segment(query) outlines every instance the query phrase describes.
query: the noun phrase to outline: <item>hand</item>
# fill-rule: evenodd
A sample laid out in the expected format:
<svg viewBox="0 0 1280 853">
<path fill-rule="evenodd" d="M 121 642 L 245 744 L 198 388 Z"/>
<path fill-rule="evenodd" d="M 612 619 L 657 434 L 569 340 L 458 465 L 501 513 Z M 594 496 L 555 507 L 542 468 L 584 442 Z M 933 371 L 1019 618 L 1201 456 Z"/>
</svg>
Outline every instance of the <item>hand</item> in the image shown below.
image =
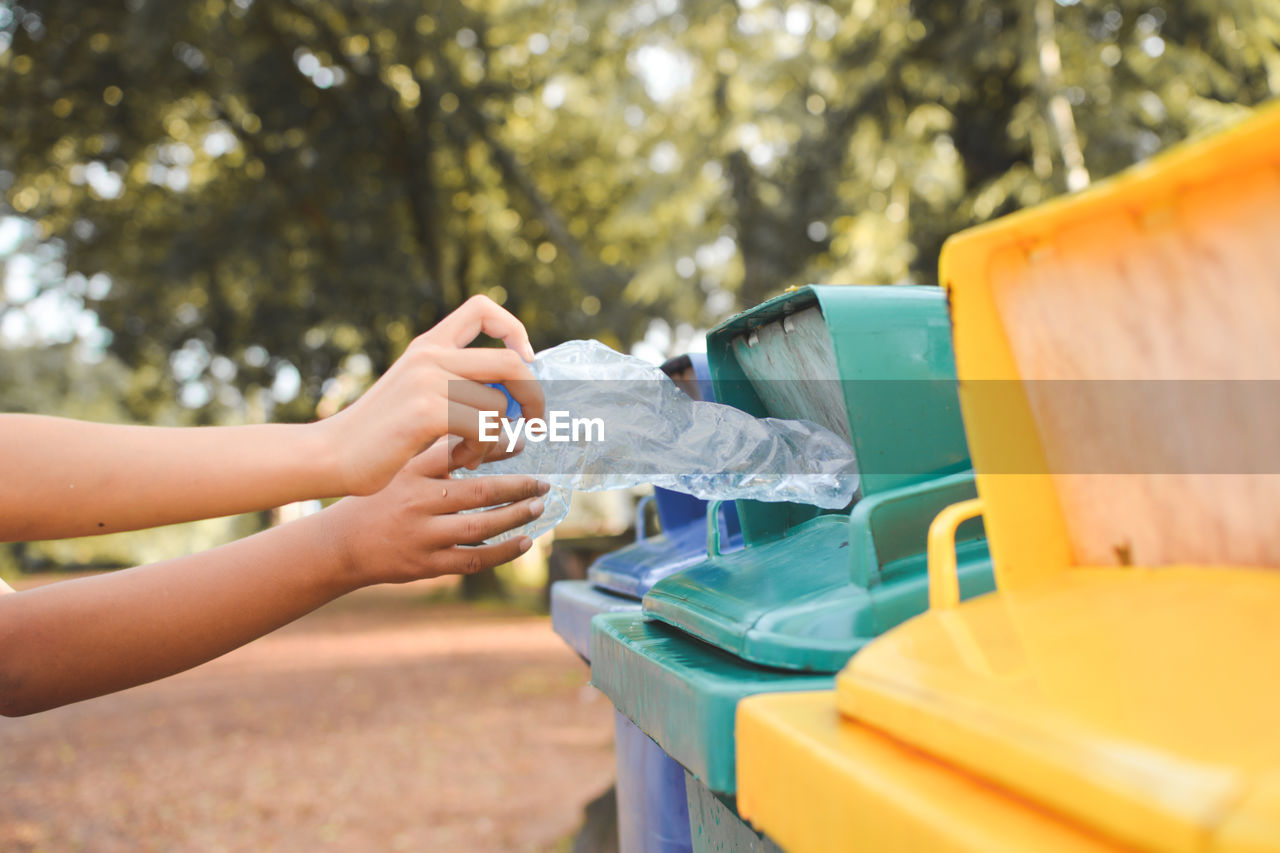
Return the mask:
<svg viewBox="0 0 1280 853">
<path fill-rule="evenodd" d="M 442 440 L 408 463 L 385 489 L 370 497 L 349 497 L 316 514 L 207 551 L 156 564 L 67 581 L 0 597 L 0 715 L 27 714 L 165 677 L 221 655 L 357 588 L 381 582 L 400 582 L 450 573 L 473 572 L 511 560 L 531 546 L 527 537 L 471 548 L 458 545 L 490 537 L 536 518 L 542 511 L 540 496 L 547 488 L 531 478 L 513 476 L 448 480 L 450 441 Z M 461 515 L 461 510 L 494 505 L 493 509 Z"/>
<path fill-rule="evenodd" d="M 446 434 L 459 435 L 464 441 L 453 458 L 470 468 L 497 451 L 499 443 L 478 441 L 480 410 L 506 412 L 506 396 L 482 383 L 503 383 L 519 402 L 526 417 L 542 417 L 544 404 L 542 392 L 525 362 L 535 357 L 526 332 L 519 320 L 486 297 L 476 296 L 415 340 L 389 370 L 354 404 L 314 426 L 323 432 L 337 466 L 341 494 L 370 495 L 385 486 L 406 462 Z M 464 348 L 482 332 L 505 341 L 509 349 Z"/>
<path fill-rule="evenodd" d="M 321 513 L 340 553 L 340 561 L 354 576 L 355 585 L 404 582 L 447 574 L 477 572 L 509 561 L 528 550 L 532 543 L 526 535 L 495 544 L 469 546 L 524 524 L 540 516 L 544 508 L 541 496 L 546 494 L 550 485 L 525 476 L 498 476 L 459 480 L 448 479 L 450 442 L 443 439 L 410 461 L 386 488 L 371 496 L 345 498 Z M 460 513 L 492 506 L 479 512 Z"/>
</svg>

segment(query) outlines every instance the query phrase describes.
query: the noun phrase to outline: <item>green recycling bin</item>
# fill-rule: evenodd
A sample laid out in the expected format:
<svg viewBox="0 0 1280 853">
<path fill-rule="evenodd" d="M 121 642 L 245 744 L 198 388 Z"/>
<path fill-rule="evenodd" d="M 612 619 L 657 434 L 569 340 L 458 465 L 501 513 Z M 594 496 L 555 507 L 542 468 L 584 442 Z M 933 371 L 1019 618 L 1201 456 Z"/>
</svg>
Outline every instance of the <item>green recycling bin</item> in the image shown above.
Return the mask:
<svg viewBox="0 0 1280 853">
<path fill-rule="evenodd" d="M 960 414 L 945 297 L 939 287 L 808 287 L 790 291 L 722 324 L 708 335 L 708 353 L 717 399 L 757 415 L 812 420 L 850 438 L 861 475 L 860 500 L 844 515 L 795 504 L 738 502 L 745 548 L 732 554 L 711 553 L 707 561 L 657 583 L 644 598 L 645 613 L 749 661 L 778 668 L 834 673 L 867 641 L 926 608 L 925 535 L 932 517 L 949 504 L 976 496 Z M 990 563 L 980 528 L 963 530 L 959 565 L 962 589 L 968 594 L 992 590 Z"/>
<path fill-rule="evenodd" d="M 599 614 L 591 622 L 592 680 L 616 706 L 690 773 L 689 802 L 709 794 L 730 811 L 736 785 L 733 721 L 738 701 L 756 693 L 829 689 L 835 672 L 867 641 L 927 607 L 926 541 L 929 524 L 941 508 L 976 495 L 958 405 L 946 303 L 940 289 L 926 287 L 809 286 L 786 293 L 724 323 L 707 336 L 717 399 L 758 415 L 812 420 L 848 437 L 859 463 L 861 487 L 852 507 L 834 512 L 797 504 L 737 502 L 745 548 L 723 554 L 710 526 L 708 558 L 655 584 L 644 599 L 642 613 Z M 956 536 L 962 593 L 971 596 L 994 588 L 981 523 L 969 523 Z M 712 850 L 750 829 L 712 808 L 718 817 L 695 834 L 695 849 Z"/>
</svg>

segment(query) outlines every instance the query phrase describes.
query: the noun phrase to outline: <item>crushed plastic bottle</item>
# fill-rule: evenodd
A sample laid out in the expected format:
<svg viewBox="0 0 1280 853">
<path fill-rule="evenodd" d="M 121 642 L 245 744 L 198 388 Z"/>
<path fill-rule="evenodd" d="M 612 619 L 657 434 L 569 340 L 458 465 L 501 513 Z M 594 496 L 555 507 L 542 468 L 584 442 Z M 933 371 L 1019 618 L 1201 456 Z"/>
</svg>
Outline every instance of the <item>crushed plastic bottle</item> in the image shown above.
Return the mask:
<svg viewBox="0 0 1280 853">
<path fill-rule="evenodd" d="M 519 535 L 537 536 L 557 525 L 567 514 L 572 490 L 599 491 L 651 484 L 710 500 L 747 499 L 804 503 L 834 510 L 850 505 L 859 486 L 859 473 L 851 446 L 836 433 L 808 421 L 759 418 L 734 407 L 689 398 L 658 368 L 640 359 L 617 352 L 597 341 L 573 340 L 539 353 L 530 368 L 544 391 L 548 426 L 558 417 L 564 441 L 545 434 L 540 440 L 526 432 L 524 450 L 514 457 L 481 465 L 474 471 L 458 470 L 453 476 L 524 474 L 548 481 L 551 485 L 542 517 L 493 541 Z M 506 442 L 509 432 L 499 431 L 499 440 Z"/>
</svg>

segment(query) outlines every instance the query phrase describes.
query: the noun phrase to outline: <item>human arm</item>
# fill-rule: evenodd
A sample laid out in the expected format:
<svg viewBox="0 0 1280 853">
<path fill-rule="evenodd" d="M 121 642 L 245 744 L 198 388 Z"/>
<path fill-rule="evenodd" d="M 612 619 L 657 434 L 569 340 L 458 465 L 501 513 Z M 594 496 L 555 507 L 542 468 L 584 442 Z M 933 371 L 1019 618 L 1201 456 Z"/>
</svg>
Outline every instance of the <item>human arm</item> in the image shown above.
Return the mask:
<svg viewBox="0 0 1280 853">
<path fill-rule="evenodd" d="M 33 713 L 165 677 L 221 655 L 359 587 L 484 569 L 513 559 L 531 545 L 526 536 L 493 545 L 460 548 L 456 543 L 480 541 L 528 522 L 541 513 L 545 485 L 525 476 L 447 480 L 448 444 L 442 441 L 411 461 L 386 488 L 371 496 L 344 499 L 319 513 L 203 553 L 154 564 L 17 592 L 0 593 L 0 713 L 11 716 Z M 494 509 L 465 514 L 461 510 L 497 505 Z"/>
<path fill-rule="evenodd" d="M 504 382 L 527 410 L 541 414 L 543 396 L 522 358 L 533 355 L 520 321 L 488 299 L 474 298 L 415 340 L 397 362 L 359 400 L 333 417 L 311 424 L 189 428 L 171 428 L 102 424 L 30 415 L 0 415 L 0 541 L 51 539 L 135 529 L 270 508 L 297 500 L 377 492 L 407 461 L 442 436 L 452 433 L 465 438 L 458 457 L 465 465 L 479 461 L 482 449 L 476 439 L 479 409 L 506 410 L 506 397 L 481 383 Z M 514 350 L 462 349 L 481 332 L 504 339 Z"/>
</svg>

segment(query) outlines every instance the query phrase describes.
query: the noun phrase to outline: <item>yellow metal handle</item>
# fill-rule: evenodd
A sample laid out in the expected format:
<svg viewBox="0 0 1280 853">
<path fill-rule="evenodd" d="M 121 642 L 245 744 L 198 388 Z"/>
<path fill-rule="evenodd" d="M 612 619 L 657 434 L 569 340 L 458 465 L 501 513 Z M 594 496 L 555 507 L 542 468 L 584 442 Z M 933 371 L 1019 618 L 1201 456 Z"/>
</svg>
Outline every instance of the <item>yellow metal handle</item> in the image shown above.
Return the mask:
<svg viewBox="0 0 1280 853">
<path fill-rule="evenodd" d="M 928 541 L 929 604 L 931 609 L 949 609 L 959 603 L 960 594 L 955 545 L 956 531 L 961 523 L 982 514 L 983 506 L 980 497 L 948 506 L 935 517 L 929 528 Z"/>
</svg>

